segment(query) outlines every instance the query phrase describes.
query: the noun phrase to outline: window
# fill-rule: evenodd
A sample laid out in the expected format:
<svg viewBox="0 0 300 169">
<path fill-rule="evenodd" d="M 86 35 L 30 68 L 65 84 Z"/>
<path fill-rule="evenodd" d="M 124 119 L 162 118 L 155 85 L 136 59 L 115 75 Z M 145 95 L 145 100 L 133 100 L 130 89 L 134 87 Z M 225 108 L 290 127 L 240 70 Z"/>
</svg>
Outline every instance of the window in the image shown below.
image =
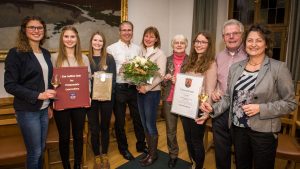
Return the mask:
<svg viewBox="0 0 300 169">
<path fill-rule="evenodd" d="M 286 57 L 287 34 L 289 18 L 290 0 L 229 0 L 229 18 L 233 18 L 240 21 L 244 24 L 246 29 L 250 25 L 254 23 L 262 23 L 266 25 L 273 33 L 274 46 L 273 51 L 273 58 L 278 60 L 285 61 Z"/>
</svg>

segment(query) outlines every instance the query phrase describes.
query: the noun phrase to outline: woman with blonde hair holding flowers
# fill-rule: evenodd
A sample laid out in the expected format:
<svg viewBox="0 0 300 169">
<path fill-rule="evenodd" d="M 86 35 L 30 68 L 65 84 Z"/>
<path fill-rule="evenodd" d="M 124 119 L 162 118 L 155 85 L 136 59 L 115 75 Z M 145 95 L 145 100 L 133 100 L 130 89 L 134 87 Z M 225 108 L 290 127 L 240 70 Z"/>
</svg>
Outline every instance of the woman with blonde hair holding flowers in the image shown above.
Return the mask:
<svg viewBox="0 0 300 169">
<path fill-rule="evenodd" d="M 148 154 L 143 157 L 140 161 L 141 166 L 147 166 L 153 164 L 156 159 L 158 158 L 157 155 L 158 132 L 157 130 L 156 123 L 157 109 L 160 102 L 160 83 L 163 79 L 165 73 L 166 65 L 166 56 L 160 48 L 161 43 L 160 40 L 160 36 L 157 28 L 151 26 L 146 28 L 143 35 L 142 44 L 142 56 L 147 59 L 157 64 L 159 68 L 159 72 L 152 78 L 151 78 L 147 84 L 142 84 L 137 87 L 139 93 L 138 96 L 138 106 L 140 114 L 142 124 L 144 128 L 146 139 L 148 146 L 149 150 Z"/>
</svg>

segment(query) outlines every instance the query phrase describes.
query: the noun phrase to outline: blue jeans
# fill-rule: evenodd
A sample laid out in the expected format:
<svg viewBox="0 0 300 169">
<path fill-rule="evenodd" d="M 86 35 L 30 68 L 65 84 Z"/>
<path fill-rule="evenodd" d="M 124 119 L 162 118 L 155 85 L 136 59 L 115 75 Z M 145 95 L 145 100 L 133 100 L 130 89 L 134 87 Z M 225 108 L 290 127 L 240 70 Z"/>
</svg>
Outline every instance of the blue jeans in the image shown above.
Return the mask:
<svg viewBox="0 0 300 169">
<path fill-rule="evenodd" d="M 42 169 L 43 165 L 42 161 L 43 151 L 44 151 L 47 134 L 48 126 L 48 108 L 34 112 L 22 111 L 16 111 L 17 118 L 18 124 L 21 130 L 26 148 L 27 152 L 27 160 L 26 164 L 28 169 Z"/>
<path fill-rule="evenodd" d="M 145 94 L 138 94 L 138 105 L 141 121 L 145 131 L 151 135 L 157 135 L 158 133 L 157 129 L 156 122 L 157 111 L 160 100 L 160 91 L 150 91 Z"/>
</svg>

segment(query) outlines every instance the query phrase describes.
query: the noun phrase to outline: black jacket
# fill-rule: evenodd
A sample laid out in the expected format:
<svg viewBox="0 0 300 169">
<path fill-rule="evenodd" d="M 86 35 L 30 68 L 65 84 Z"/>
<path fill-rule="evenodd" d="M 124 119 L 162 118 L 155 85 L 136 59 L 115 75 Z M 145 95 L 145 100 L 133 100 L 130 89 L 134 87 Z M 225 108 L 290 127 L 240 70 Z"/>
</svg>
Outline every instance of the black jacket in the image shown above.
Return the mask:
<svg viewBox="0 0 300 169">
<path fill-rule="evenodd" d="M 15 47 L 9 50 L 7 57 L 5 61 L 4 88 L 5 86 L 6 91 L 14 96 L 14 107 L 16 111 L 37 111 L 41 108 L 43 101 L 37 99 L 39 94 L 40 93 L 45 91 L 42 67 L 33 52 L 18 52 Z M 48 50 L 42 48 L 42 52 L 49 69 L 48 78 L 48 88 L 52 88 L 50 86 L 53 69 L 52 64 L 50 58 L 50 54 Z"/>
</svg>

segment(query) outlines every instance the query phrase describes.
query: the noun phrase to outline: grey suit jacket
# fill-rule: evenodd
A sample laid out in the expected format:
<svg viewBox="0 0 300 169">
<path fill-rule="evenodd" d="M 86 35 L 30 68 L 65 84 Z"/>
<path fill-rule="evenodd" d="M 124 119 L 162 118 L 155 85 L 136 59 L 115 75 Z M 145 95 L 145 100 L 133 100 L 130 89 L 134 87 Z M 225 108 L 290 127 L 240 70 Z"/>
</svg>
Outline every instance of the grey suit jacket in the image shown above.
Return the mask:
<svg viewBox="0 0 300 169">
<path fill-rule="evenodd" d="M 255 86 L 253 99 L 251 103 L 255 104 L 259 104 L 260 112 L 254 116 L 249 118 L 250 122 L 250 128 L 255 131 L 262 132 L 279 132 L 281 127 L 280 116 L 289 113 L 295 109 L 297 105 L 295 99 L 295 95 L 294 86 L 292 80 L 291 75 L 285 63 L 272 59 L 266 56 L 264 60 L 261 68 L 259 71 Z M 232 110 L 234 86 L 244 70 L 247 63 L 249 59 L 233 64 L 230 69 L 228 79 L 228 83 L 227 92 L 221 100 L 213 105 L 214 112 L 212 117 L 216 117 L 221 114 L 226 110 L 229 109 L 229 127 L 231 127 L 232 121 Z"/>
</svg>

